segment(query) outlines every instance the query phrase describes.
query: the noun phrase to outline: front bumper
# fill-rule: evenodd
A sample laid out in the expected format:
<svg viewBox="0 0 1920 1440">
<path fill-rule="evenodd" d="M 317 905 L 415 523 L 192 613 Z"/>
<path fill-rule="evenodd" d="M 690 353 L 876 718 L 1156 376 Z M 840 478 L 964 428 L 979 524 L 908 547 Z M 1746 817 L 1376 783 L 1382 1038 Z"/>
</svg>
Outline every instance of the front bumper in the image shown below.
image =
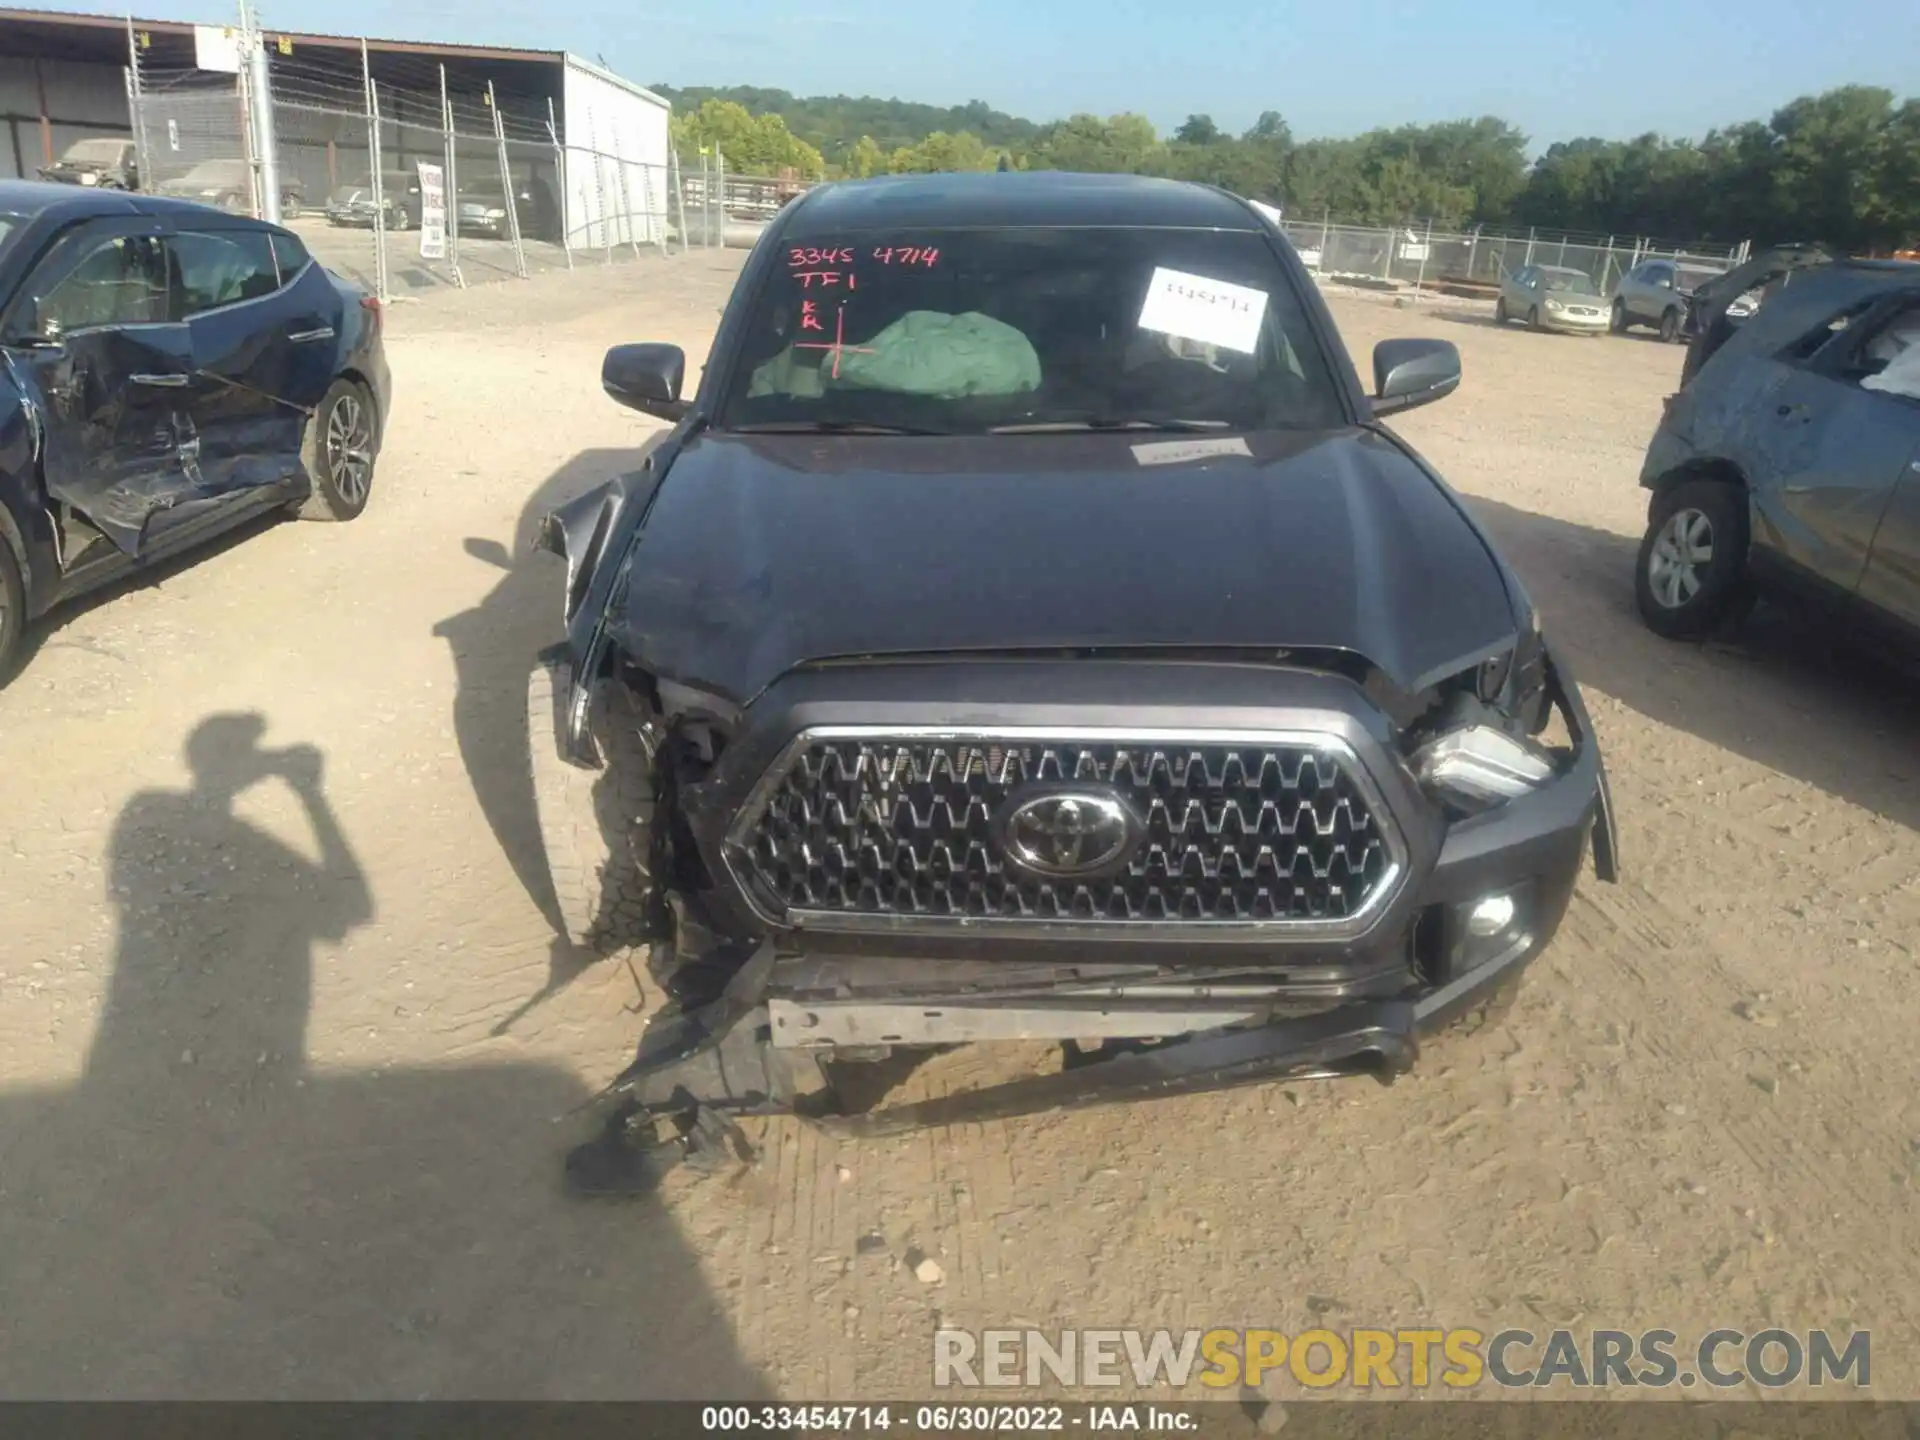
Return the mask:
<svg viewBox="0 0 1920 1440">
<path fill-rule="evenodd" d="M 1408 875 L 1363 935 L 1330 941 L 1262 935 L 1150 937 L 1025 936 L 967 922 L 944 933 L 851 934 L 753 925 L 744 911 L 704 907 L 698 932 L 733 954 L 731 981 L 707 1004 L 663 1015 L 646 1029 L 636 1059 L 600 1099 L 617 1116 L 682 1114 L 705 1108 L 734 1113 L 800 1113 L 848 1133 L 873 1134 L 1277 1079 L 1366 1074 L 1388 1081 L 1412 1067 L 1423 1039 L 1513 982 L 1556 934 L 1588 855 L 1603 881 L 1615 879 L 1617 844 L 1606 777 L 1590 721 L 1570 676 L 1549 660 L 1550 696 L 1571 737 L 1571 757 L 1551 782 L 1488 813 L 1449 825 L 1419 804 L 1410 778 L 1358 741 L 1406 836 Z M 876 1112 L 844 1113 L 824 1063 L 847 1052 L 1001 1039 L 1067 1039 L 1121 1039 L 1109 1055 L 1041 1076 Z M 692 833 L 711 835 L 737 794 L 680 797 Z M 1061 707 L 1083 717 L 1088 707 L 1063 690 L 1106 685 L 1094 662 L 1046 680 Z M 801 689 L 773 730 L 790 735 L 792 722 L 831 717 L 832 706 Z M 1493 896 L 1512 900 L 1510 920 L 1488 934 L 1468 921 Z M 1299 695 L 1325 699 L 1343 682 L 1303 677 Z M 756 776 L 767 759 L 748 738 L 737 769 Z M 884 680 L 853 704 L 888 711 Z M 683 922 L 674 943 L 686 951 L 688 909 L 676 903 Z M 1129 704 L 1151 713 L 1151 682 Z M 1242 674 L 1249 692 L 1265 682 Z M 908 676 L 903 693 L 926 684 Z"/>
<path fill-rule="evenodd" d="M 375 222 L 375 208 L 370 204 L 354 203 L 346 205 L 329 205 L 325 213 L 329 222 L 335 226 L 371 228 Z"/>
<path fill-rule="evenodd" d="M 1610 328 L 1610 315 L 1604 310 L 1593 316 L 1586 316 L 1563 313 L 1558 314 L 1542 309 L 1541 320 L 1543 328 L 1560 333 L 1577 334 L 1605 334 Z"/>
</svg>

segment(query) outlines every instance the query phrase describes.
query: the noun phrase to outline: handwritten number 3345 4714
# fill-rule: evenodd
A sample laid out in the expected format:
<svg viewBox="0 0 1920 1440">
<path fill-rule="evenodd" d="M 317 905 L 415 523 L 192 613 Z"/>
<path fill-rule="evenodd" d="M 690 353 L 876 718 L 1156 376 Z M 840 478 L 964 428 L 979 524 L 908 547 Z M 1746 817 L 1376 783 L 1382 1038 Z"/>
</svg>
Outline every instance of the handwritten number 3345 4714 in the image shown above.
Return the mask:
<svg viewBox="0 0 1920 1440">
<path fill-rule="evenodd" d="M 792 269 L 810 269 L 822 266 L 851 265 L 856 260 L 852 247 L 825 248 L 790 247 L 788 263 Z M 908 247 L 874 248 L 870 257 L 879 264 L 931 267 L 935 265 L 940 253 L 937 247 Z"/>
</svg>

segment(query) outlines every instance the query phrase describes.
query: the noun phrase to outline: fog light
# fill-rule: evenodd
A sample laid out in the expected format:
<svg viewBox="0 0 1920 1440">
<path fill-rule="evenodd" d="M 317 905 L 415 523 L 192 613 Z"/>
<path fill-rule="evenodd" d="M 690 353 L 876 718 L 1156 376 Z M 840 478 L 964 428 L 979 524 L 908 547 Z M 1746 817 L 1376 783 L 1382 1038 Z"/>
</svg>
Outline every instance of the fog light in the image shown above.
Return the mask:
<svg viewBox="0 0 1920 1440">
<path fill-rule="evenodd" d="M 1483 898 L 1473 905 L 1467 916 L 1466 925 L 1469 934 L 1477 938 L 1492 938 L 1506 931 L 1513 923 L 1517 913 L 1516 903 L 1510 895 L 1501 894 Z"/>
</svg>

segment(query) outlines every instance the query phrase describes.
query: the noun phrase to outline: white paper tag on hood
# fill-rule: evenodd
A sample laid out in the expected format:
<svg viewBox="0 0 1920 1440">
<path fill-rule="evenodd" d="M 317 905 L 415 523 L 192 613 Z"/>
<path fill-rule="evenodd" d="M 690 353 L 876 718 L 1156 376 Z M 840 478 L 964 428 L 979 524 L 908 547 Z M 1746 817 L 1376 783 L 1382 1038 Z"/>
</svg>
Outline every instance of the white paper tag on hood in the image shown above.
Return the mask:
<svg viewBox="0 0 1920 1440">
<path fill-rule="evenodd" d="M 1198 438 L 1134 444 L 1130 447 L 1137 463 L 1143 466 L 1173 464 L 1220 456 L 1238 456 L 1251 458 L 1250 448 L 1242 436 L 1214 438 Z"/>
</svg>

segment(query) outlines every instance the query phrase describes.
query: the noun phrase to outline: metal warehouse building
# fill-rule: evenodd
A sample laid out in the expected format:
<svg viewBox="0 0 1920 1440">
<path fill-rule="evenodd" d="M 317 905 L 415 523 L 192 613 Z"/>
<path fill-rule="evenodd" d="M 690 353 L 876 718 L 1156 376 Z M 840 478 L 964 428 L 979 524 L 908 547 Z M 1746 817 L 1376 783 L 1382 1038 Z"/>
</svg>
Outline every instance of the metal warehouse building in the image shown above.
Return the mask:
<svg viewBox="0 0 1920 1440">
<path fill-rule="evenodd" d="M 305 235 L 341 187 L 409 173 L 419 160 L 445 165 L 450 192 L 516 193 L 527 252 L 503 259 L 502 236 L 460 235 L 451 264 L 526 268 L 544 256 L 665 243 L 673 165 L 668 102 L 644 88 L 567 53 L 267 31 L 274 145 L 283 193 L 290 192 Z M 197 166 L 244 163 L 251 143 L 239 76 L 209 58 L 224 31 L 217 26 L 0 8 L 0 177 L 33 177 L 78 138 L 132 135 L 139 148 L 143 189 L 199 174 Z M 384 252 L 377 264 L 427 269 L 403 246 L 391 262 Z M 394 209 L 394 228 L 408 228 L 403 208 Z"/>
</svg>

